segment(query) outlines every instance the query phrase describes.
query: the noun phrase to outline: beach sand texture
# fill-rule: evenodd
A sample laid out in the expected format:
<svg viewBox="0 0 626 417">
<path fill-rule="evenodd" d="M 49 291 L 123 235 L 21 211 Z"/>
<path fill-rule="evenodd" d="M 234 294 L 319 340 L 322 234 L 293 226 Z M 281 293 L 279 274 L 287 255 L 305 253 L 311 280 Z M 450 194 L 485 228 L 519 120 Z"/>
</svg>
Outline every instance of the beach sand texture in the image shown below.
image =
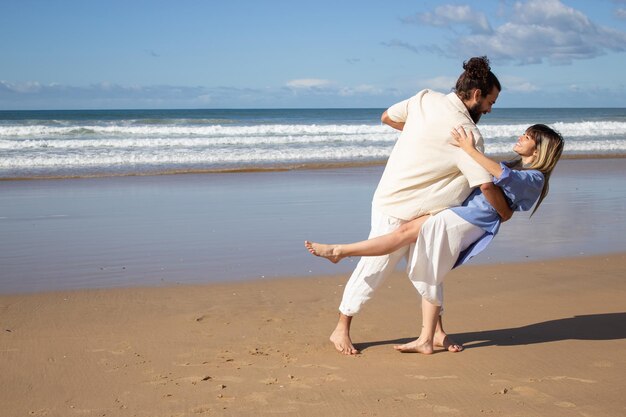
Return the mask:
<svg viewBox="0 0 626 417">
<path fill-rule="evenodd" d="M 394 274 L 354 322 L 354 341 L 363 353 L 354 357 L 339 355 L 327 339 L 334 325 L 345 276 L 268 280 L 238 283 L 126 289 L 103 289 L 0 296 L 0 400 L 2 416 L 356 416 L 615 416 L 626 415 L 626 309 L 626 254 L 519 264 L 471 266 L 453 271 L 447 281 L 445 328 L 467 346 L 463 353 L 438 352 L 430 356 L 397 353 L 392 346 L 415 338 L 419 330 L 419 300 L 403 273 Z"/>
</svg>

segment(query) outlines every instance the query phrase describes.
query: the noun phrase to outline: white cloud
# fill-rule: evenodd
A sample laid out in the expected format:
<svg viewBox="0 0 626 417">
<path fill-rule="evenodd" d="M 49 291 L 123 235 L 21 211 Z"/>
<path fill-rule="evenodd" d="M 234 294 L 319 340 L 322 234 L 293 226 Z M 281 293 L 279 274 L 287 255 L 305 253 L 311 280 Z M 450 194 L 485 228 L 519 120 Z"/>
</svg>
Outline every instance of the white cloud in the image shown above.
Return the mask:
<svg viewBox="0 0 626 417">
<path fill-rule="evenodd" d="M 173 107 L 185 104 L 189 106 L 206 104 L 209 99 L 214 96 L 228 96 L 231 92 L 222 88 L 208 89 L 204 87 L 174 86 L 159 85 L 145 86 L 130 85 L 126 86 L 105 82 L 82 86 L 65 85 L 56 83 L 44 84 L 34 81 L 15 83 L 0 80 L 0 108 L 6 109 L 29 108 L 133 108 L 143 107 L 147 108 L 167 106 L 169 102 Z"/>
<path fill-rule="evenodd" d="M 501 76 L 501 82 L 504 90 L 508 92 L 528 93 L 538 91 L 539 87 L 524 79 L 519 77 L 511 76 Z"/>
<path fill-rule="evenodd" d="M 288 90 L 302 94 L 307 94 L 345 97 L 362 96 L 379 96 L 386 93 L 386 91 L 375 86 L 365 84 L 354 86 L 341 86 L 329 80 L 313 78 L 308 79 L 297 79 L 288 81 L 285 85 Z"/>
<path fill-rule="evenodd" d="M 572 84 L 568 86 L 568 90 L 571 92 L 579 93 L 583 91 L 583 90 L 580 86 L 575 84 Z"/>
<path fill-rule="evenodd" d="M 384 93 L 383 89 L 370 85 L 359 85 L 354 87 L 344 87 L 339 89 L 338 94 L 341 96 L 347 97 L 361 95 L 380 95 Z"/>
<path fill-rule="evenodd" d="M 409 50 L 410 51 L 418 54 L 422 52 L 433 53 L 443 55 L 445 54 L 445 51 L 436 45 L 414 45 L 407 42 L 396 39 L 386 42 L 382 42 L 382 45 L 389 47 L 396 47 Z"/>
<path fill-rule="evenodd" d="M 331 81 L 322 79 L 308 78 L 310 79 L 297 79 L 288 81 L 285 85 L 289 88 L 296 89 L 319 89 L 328 87 L 333 84 Z"/>
<path fill-rule="evenodd" d="M 617 8 L 614 12 L 614 14 L 617 18 L 626 20 L 626 9 L 622 8 Z"/>
<path fill-rule="evenodd" d="M 102 82 L 85 86 L 78 86 L 58 84 L 45 84 L 35 81 L 23 83 L 15 83 L 0 80 L 0 110 L 37 109 L 99 109 L 122 108 L 205 108 L 209 106 L 217 108 L 326 107 L 382 107 L 396 101 L 397 92 L 392 88 L 381 89 L 373 85 L 340 86 L 328 80 L 316 79 L 306 79 L 292 80 L 285 86 L 269 87 L 261 89 L 232 87 L 179 86 L 165 85 L 150 85 L 146 86 L 122 85 L 106 82 Z"/>
<path fill-rule="evenodd" d="M 456 84 L 457 78 L 451 77 L 442 76 L 438 76 L 433 78 L 420 80 L 418 84 L 418 88 L 427 88 L 439 91 L 445 92 L 449 92 L 454 88 Z"/>
<path fill-rule="evenodd" d="M 522 65 L 539 63 L 547 61 L 553 64 L 570 64 L 573 60 L 593 58 L 610 52 L 626 52 L 626 32 L 595 24 L 583 13 L 565 5 L 559 0 L 530 0 L 514 2 L 508 21 L 492 29 L 484 15 L 474 11 L 468 6 L 438 6 L 433 13 L 421 13 L 417 17 L 421 23 L 450 29 L 454 37 L 445 50 L 445 54 L 453 57 L 464 56 L 488 55 L 492 60 L 514 62 Z M 457 29 L 459 25 L 464 25 L 470 29 L 470 34 L 459 34 Z M 414 46 L 413 52 L 424 52 L 424 47 Z M 446 16 L 443 15 L 443 10 L 457 11 Z"/>
<path fill-rule="evenodd" d="M 472 10 L 471 6 L 467 5 L 443 5 L 435 8 L 433 12 L 418 13 L 414 16 L 408 18 L 402 19 L 405 23 L 421 23 L 436 26 L 445 27 L 454 24 L 464 24 L 468 26 L 472 33 L 491 33 L 492 29 L 485 15 L 482 13 Z"/>
<path fill-rule="evenodd" d="M 38 82 L 34 81 L 30 81 L 21 83 L 11 83 L 0 79 L 0 88 L 3 90 L 16 93 L 36 93 L 42 90 L 42 85 Z"/>
</svg>

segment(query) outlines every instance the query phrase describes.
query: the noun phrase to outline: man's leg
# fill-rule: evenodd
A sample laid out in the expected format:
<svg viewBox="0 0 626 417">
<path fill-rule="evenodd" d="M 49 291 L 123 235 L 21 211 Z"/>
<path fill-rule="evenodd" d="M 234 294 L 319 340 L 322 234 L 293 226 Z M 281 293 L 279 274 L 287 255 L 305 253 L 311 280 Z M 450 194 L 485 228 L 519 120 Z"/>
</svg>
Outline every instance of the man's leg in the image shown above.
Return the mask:
<svg viewBox="0 0 626 417">
<path fill-rule="evenodd" d="M 353 355 L 359 353 L 352 343 L 350 335 L 350 329 L 352 318 L 352 316 L 348 316 L 342 313 L 339 313 L 339 319 L 336 327 L 329 338 L 339 352 L 348 355 Z"/>
<path fill-rule="evenodd" d="M 360 259 L 344 290 L 342 301 L 339 308 L 340 314 L 337 326 L 329 338 L 339 352 L 350 355 L 358 353 L 351 340 L 350 329 L 352 317 L 358 313 L 362 305 L 370 299 L 374 291 L 394 269 L 397 264 L 408 251 L 408 247 L 404 247 L 388 255 L 372 257 L 364 257 Z M 401 226 L 405 221 L 384 215 L 373 210 L 370 238 L 389 233 Z"/>
</svg>

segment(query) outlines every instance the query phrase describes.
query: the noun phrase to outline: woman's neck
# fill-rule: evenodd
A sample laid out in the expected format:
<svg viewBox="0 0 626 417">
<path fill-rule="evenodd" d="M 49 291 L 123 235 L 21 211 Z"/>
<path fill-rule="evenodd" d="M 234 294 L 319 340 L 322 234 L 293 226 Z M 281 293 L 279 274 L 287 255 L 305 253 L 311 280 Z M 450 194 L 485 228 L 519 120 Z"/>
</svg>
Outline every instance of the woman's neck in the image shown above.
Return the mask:
<svg viewBox="0 0 626 417">
<path fill-rule="evenodd" d="M 534 161 L 535 157 L 533 156 L 523 156 L 522 155 L 521 160 L 523 166 L 527 166 L 531 164 Z"/>
</svg>

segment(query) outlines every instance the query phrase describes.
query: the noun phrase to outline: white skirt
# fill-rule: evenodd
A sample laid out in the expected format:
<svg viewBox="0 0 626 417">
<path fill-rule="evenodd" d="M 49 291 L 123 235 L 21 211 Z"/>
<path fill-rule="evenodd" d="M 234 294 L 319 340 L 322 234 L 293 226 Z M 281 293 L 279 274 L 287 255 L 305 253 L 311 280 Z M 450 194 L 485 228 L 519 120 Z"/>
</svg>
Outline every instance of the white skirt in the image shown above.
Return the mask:
<svg viewBox="0 0 626 417">
<path fill-rule="evenodd" d="M 445 277 L 453 268 L 461 252 L 467 248 L 485 233 L 483 229 L 466 221 L 450 210 L 444 210 L 431 217 L 422 225 L 421 230 L 413 249 L 410 254 L 407 269 L 408 276 L 419 293 L 430 303 L 441 306 L 443 305 L 443 281 Z"/>
</svg>

